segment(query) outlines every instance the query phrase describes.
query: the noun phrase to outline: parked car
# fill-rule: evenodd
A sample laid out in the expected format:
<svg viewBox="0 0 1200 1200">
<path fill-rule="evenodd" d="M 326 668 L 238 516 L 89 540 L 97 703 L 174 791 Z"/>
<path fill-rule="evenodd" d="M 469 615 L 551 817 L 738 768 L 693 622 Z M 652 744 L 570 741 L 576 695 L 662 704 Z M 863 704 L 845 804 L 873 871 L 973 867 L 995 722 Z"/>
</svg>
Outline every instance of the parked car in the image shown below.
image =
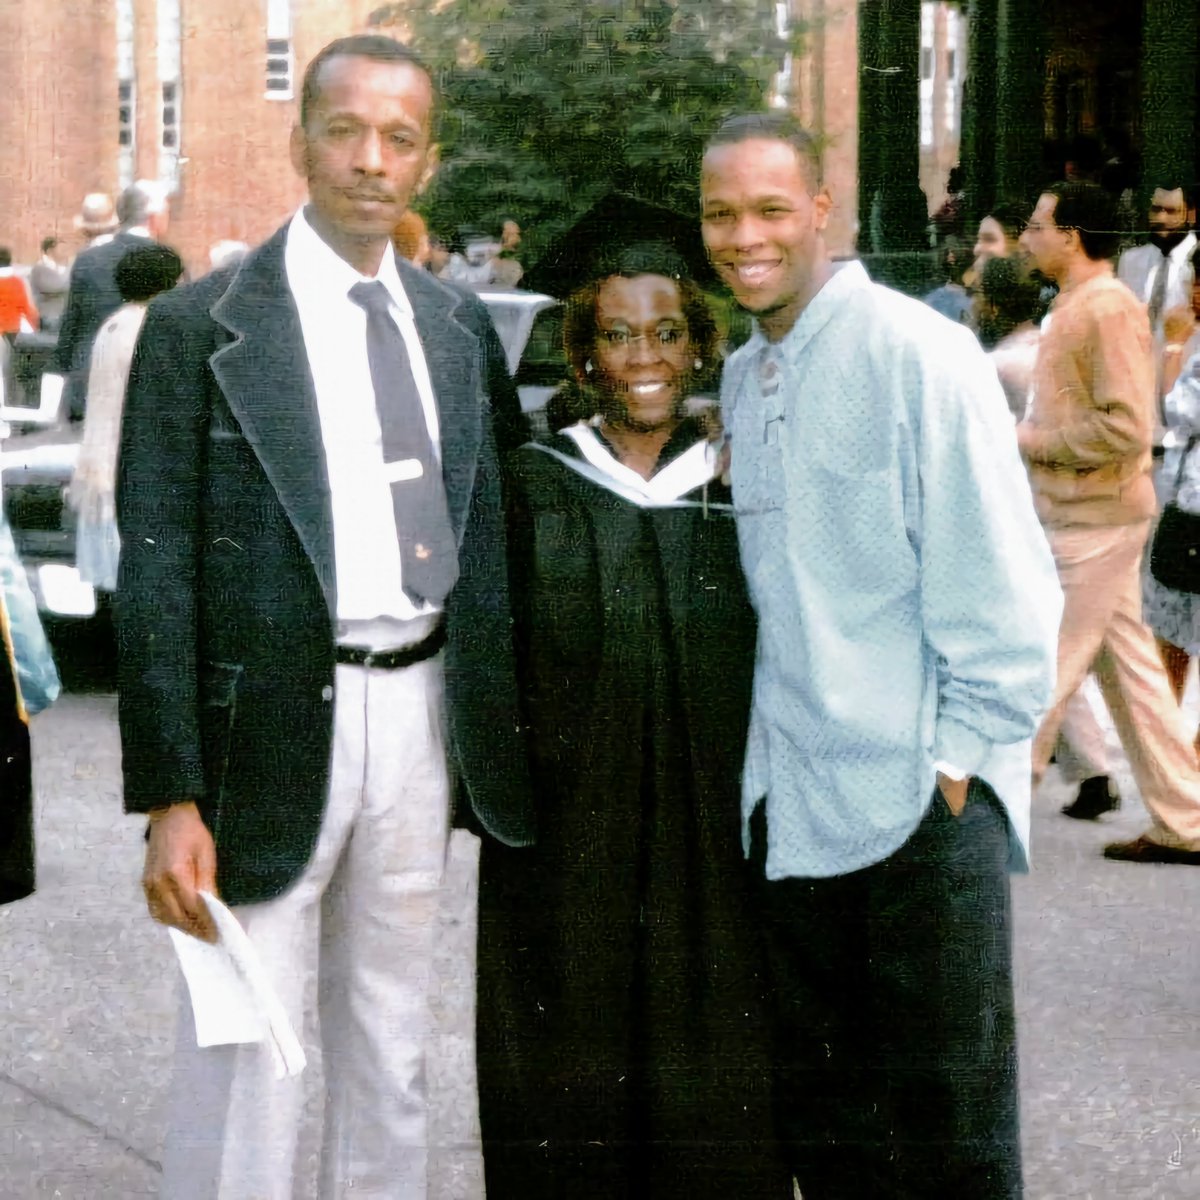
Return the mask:
<svg viewBox="0 0 1200 1200">
<path fill-rule="evenodd" d="M 82 426 L 61 421 L 53 426 L 11 436 L 0 447 L 0 490 L 19 554 L 26 567 L 41 610 L 53 619 L 75 623 L 98 615 L 106 622 L 106 604 L 80 579 L 75 567 L 74 515 L 65 501 L 65 492 L 75 469 Z M 547 296 L 515 289 L 483 287 L 476 290 L 488 307 L 518 385 L 522 406 L 536 428 L 545 426 L 539 412 L 567 371 L 561 337 L 561 304 Z"/>
</svg>

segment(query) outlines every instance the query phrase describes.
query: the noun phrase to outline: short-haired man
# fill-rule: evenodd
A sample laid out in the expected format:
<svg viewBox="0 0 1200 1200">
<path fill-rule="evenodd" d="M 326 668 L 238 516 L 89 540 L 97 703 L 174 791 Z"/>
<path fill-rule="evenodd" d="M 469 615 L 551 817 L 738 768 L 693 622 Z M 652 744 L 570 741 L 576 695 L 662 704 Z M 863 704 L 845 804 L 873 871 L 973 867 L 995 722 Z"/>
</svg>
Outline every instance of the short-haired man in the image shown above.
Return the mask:
<svg viewBox="0 0 1200 1200">
<path fill-rule="evenodd" d="M 1049 698 L 1060 597 L 998 382 L 974 337 L 919 303 L 872 283 L 857 261 L 834 269 L 823 238 L 831 203 L 812 138 L 782 114 L 731 118 L 711 140 L 701 166 L 702 224 L 709 255 L 740 304 L 755 316 L 756 333 L 728 362 L 722 386 L 743 562 L 760 622 L 753 707 L 742 811 L 762 892 L 781 1027 L 778 1080 L 782 1135 L 804 1196 L 1015 1197 L 1021 1185 L 1007 873 L 1011 856 L 1022 863 L 1028 834 L 1030 740 Z"/>
<path fill-rule="evenodd" d="M 203 937 L 213 929 L 198 891 L 217 889 L 238 915 L 296 1029 L 311 1027 L 310 988 L 318 995 L 327 1099 L 320 1196 L 413 1200 L 427 1195 L 429 996 L 434 930 L 446 854 L 453 774 L 482 827 L 513 845 L 531 838 L 528 775 L 518 709 L 500 475 L 501 453 L 527 436 L 502 349 L 482 304 L 395 257 L 390 233 L 435 166 L 433 80 L 411 50 L 387 37 L 357 36 L 330 43 L 308 67 L 290 153 L 308 185 L 309 204 L 245 259 L 151 304 L 133 365 L 124 420 L 117 512 L 123 545 L 118 597 L 120 712 L 126 809 L 151 814 L 143 887 L 155 918 Z M 163 1177 L 168 1197 L 290 1200 L 303 1095 L 300 1079 L 276 1079 L 266 1046 L 196 1048 L 185 1017 L 180 1032 Z"/>
<path fill-rule="evenodd" d="M 41 320 L 41 329 L 48 331 L 57 331 L 65 307 L 70 275 L 70 260 L 67 248 L 58 238 L 51 236 L 43 239 L 41 245 L 41 258 L 30 270 L 30 283 Z"/>
<path fill-rule="evenodd" d="M 1041 518 L 1054 553 L 1065 598 L 1054 703 L 1035 740 L 1033 771 L 1038 779 L 1047 767 L 1068 700 L 1093 670 L 1115 722 L 1153 825 L 1139 838 L 1106 846 L 1106 856 L 1131 861 L 1200 863 L 1200 774 L 1193 745 L 1151 634 L 1142 619 L 1140 571 L 1143 550 L 1156 509 L 1151 448 L 1155 417 L 1155 369 L 1151 335 L 1144 305 L 1114 278 L 1111 260 L 1118 243 L 1111 197 L 1095 183 L 1056 183 L 1040 197 L 1020 242 L 1040 272 L 1060 286 L 1039 345 L 1030 407 L 1017 432 Z"/>
<path fill-rule="evenodd" d="M 146 242 L 164 239 L 168 228 L 170 195 L 168 189 L 158 181 L 140 180 L 127 187 L 118 198 L 115 213 L 121 229 L 112 238 L 81 251 L 71 269 L 68 292 L 55 351 L 56 369 L 66 377 L 64 396 L 65 411 L 72 421 L 81 421 L 84 415 L 92 345 L 101 326 L 123 303 L 114 279 L 116 266 L 127 251 Z"/>
<path fill-rule="evenodd" d="M 1191 255 L 1197 244 L 1196 234 L 1190 230 L 1189 217 L 1190 189 L 1181 183 L 1174 182 L 1154 188 L 1148 211 L 1149 242 L 1125 251 L 1120 257 L 1116 276 L 1147 306 L 1155 335 L 1161 336 L 1163 313 L 1181 305 L 1190 305 L 1192 276 Z"/>
</svg>

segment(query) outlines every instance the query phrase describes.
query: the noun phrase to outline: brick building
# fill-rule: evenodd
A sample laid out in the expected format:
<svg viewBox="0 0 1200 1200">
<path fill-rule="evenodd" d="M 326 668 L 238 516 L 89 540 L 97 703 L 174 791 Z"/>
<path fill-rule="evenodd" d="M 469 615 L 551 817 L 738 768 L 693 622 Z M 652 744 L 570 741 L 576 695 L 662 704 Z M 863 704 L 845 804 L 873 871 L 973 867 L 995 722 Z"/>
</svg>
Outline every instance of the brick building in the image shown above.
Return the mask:
<svg viewBox="0 0 1200 1200">
<path fill-rule="evenodd" d="M 226 237 L 254 243 L 269 234 L 300 202 L 305 192 L 288 159 L 288 135 L 298 113 L 299 72 L 320 47 L 335 37 L 365 30 L 375 0 L 22 0 L 0 4 L 0 44 L 9 100 L 0 111 L 0 242 L 11 247 L 18 262 L 36 260 L 41 237 L 52 234 L 79 245 L 72 221 L 84 194 L 96 190 L 114 193 L 135 178 L 162 178 L 177 187 L 170 238 L 194 272 L 206 269 L 209 246 Z"/>
<path fill-rule="evenodd" d="M 790 0 L 785 17 L 792 30 L 799 32 L 803 53 L 790 57 L 776 86 L 775 103 L 791 105 L 801 121 L 822 139 L 824 176 L 835 201 L 827 236 L 833 254 L 851 255 L 860 242 L 860 147 L 864 139 L 860 124 L 860 80 L 864 65 L 860 60 L 860 5 L 853 0 Z M 919 57 L 915 54 L 907 75 L 917 80 L 913 132 L 919 143 L 919 182 L 928 211 L 935 211 L 944 199 L 949 171 L 959 160 L 967 19 L 959 6 L 940 0 L 925 0 L 919 5 L 920 31 Z M 891 62 L 878 69 L 887 72 Z"/>
</svg>

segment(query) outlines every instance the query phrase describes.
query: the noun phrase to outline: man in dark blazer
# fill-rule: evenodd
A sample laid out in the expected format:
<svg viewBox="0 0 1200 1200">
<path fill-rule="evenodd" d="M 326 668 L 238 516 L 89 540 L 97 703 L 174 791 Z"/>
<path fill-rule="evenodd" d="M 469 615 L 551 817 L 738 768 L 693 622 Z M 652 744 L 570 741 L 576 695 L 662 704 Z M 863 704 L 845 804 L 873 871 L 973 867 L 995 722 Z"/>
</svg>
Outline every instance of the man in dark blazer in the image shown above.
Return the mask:
<svg viewBox="0 0 1200 1200">
<path fill-rule="evenodd" d="M 112 239 L 81 251 L 73 263 L 55 351 L 55 369 L 65 377 L 64 398 L 65 410 L 72 421 L 81 421 L 84 415 L 91 349 L 100 327 L 123 303 L 115 281 L 116 266 L 128 250 L 165 236 L 169 220 L 169 196 L 165 187 L 156 181 L 140 180 L 126 188 L 117 201 L 117 214 L 121 227 Z"/>
<path fill-rule="evenodd" d="M 152 303 L 130 373 L 117 500 L 123 547 L 117 604 L 125 808 L 150 815 L 144 887 L 154 917 L 205 939 L 214 932 L 199 890 L 216 891 L 237 913 L 296 1028 L 306 1025 L 306 995 L 317 975 L 327 1099 L 321 1196 L 414 1198 L 426 1195 L 426 1051 L 433 930 L 448 833 L 451 777 L 479 825 L 510 845 L 532 840 L 531 803 L 515 676 L 500 459 L 526 435 L 501 346 L 481 303 L 394 257 L 389 233 L 437 162 L 431 138 L 433 82 L 411 51 L 388 38 L 367 35 L 333 42 L 308 67 L 291 157 L 308 182 L 309 204 L 245 260 Z M 197 1048 L 186 1016 L 181 1024 L 164 1167 L 164 1196 L 289 1198 L 302 1096 L 297 1078 L 275 1079 L 265 1045 Z M 418 437 L 402 458 L 388 449 L 395 416 L 405 406 Z M 441 561 L 450 568 L 441 585 L 423 571 Z"/>
</svg>

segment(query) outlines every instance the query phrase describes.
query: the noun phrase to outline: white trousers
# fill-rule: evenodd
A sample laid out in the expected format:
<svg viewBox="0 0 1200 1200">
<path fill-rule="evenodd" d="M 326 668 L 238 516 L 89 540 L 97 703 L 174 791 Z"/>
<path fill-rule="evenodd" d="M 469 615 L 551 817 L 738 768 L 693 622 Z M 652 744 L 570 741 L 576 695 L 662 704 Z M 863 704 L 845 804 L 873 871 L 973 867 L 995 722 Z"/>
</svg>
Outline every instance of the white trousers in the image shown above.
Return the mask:
<svg viewBox="0 0 1200 1200">
<path fill-rule="evenodd" d="M 427 1053 L 432 1037 L 429 998 L 434 931 L 446 860 L 450 798 L 445 742 L 441 655 L 402 670 L 337 666 L 333 749 L 328 802 L 317 844 L 307 868 L 283 896 L 235 909 L 309 1052 L 320 1046 L 326 1087 L 319 1193 L 323 1200 L 425 1200 L 427 1188 Z M 265 1046 L 197 1047 L 186 996 L 178 1034 L 163 1171 L 163 1200 L 294 1200 L 298 1138 L 305 1105 L 305 1076 L 277 1081 Z M 316 993 L 320 1033 L 315 1032 L 310 997 Z M 287 753 L 287 730 L 281 730 L 279 753 Z"/>
</svg>

